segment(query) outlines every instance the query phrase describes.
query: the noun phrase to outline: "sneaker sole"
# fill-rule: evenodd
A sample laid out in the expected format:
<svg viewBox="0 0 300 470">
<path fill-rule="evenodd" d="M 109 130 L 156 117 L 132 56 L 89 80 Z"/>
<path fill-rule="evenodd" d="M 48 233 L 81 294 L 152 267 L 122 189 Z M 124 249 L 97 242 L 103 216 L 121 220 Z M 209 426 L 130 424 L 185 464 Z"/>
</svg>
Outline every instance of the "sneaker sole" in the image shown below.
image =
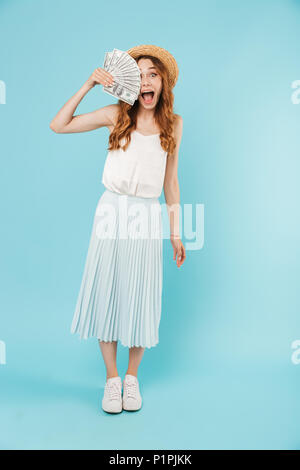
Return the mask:
<svg viewBox="0 0 300 470">
<path fill-rule="evenodd" d="M 122 412 L 122 408 L 121 410 L 111 411 L 113 410 L 107 410 L 102 407 L 102 410 L 106 412 L 107 413 L 113 414 L 117 414 Z"/>
<path fill-rule="evenodd" d="M 130 411 L 137 411 L 141 409 L 142 407 L 142 403 L 141 406 L 138 408 L 127 408 L 127 407 L 123 405 L 123 410 Z"/>
</svg>

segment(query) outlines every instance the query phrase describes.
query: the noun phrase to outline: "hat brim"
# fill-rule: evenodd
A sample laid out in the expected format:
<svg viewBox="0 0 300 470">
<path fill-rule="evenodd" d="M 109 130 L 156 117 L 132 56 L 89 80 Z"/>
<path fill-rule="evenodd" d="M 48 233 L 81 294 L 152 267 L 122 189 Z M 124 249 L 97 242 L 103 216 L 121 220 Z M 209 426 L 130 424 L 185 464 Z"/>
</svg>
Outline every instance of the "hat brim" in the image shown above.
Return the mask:
<svg viewBox="0 0 300 470">
<path fill-rule="evenodd" d="M 126 51 L 130 55 L 135 59 L 142 55 L 151 55 L 158 58 L 164 64 L 168 71 L 169 82 L 172 89 L 175 85 L 178 79 L 179 71 L 178 66 L 176 61 L 172 54 L 165 49 L 154 45 L 140 45 L 132 48 Z"/>
</svg>

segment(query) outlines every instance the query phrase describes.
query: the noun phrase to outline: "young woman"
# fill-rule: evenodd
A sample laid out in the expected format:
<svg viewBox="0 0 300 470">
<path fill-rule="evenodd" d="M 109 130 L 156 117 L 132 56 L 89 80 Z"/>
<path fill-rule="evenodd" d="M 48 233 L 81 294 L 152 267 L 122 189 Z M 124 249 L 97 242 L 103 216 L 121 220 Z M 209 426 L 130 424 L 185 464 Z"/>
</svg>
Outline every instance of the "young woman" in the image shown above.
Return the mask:
<svg viewBox="0 0 300 470">
<path fill-rule="evenodd" d="M 141 84 L 140 95 L 132 106 L 120 100 L 116 104 L 108 105 L 88 114 L 74 115 L 76 108 L 88 91 L 98 84 L 104 85 L 113 84 L 113 76 L 102 68 L 97 68 L 79 90 L 59 111 L 50 124 L 50 128 L 57 133 L 87 132 L 104 126 L 110 130 L 108 153 L 104 167 L 102 182 L 106 188 L 98 202 L 81 285 L 71 328 L 71 333 L 79 333 L 81 338 L 97 337 L 106 368 L 106 380 L 102 402 L 103 410 L 110 413 L 118 413 L 124 410 L 139 410 L 143 404 L 137 374 L 145 348 L 150 348 L 158 344 L 158 333 L 161 314 L 162 280 L 162 220 L 160 207 L 159 198 L 163 187 L 170 221 L 170 238 L 173 248 L 174 259 L 180 268 L 186 256 L 179 232 L 179 213 L 180 195 L 177 171 L 179 147 L 182 134 L 182 116 L 173 113 L 174 96 L 172 90 L 178 78 L 178 68 L 174 57 L 165 49 L 151 45 L 140 45 L 127 51 L 136 61 L 141 73 Z M 138 206 L 143 207 L 142 227 L 144 237 L 120 236 L 125 205 L 128 215 Z M 129 349 L 129 362 L 123 385 L 117 370 L 116 360 L 118 340 Z M 114 209 L 114 217 L 108 219 L 114 236 L 103 236 L 103 212 Z M 134 230 L 127 220 L 125 224 L 130 236 Z M 149 225 L 156 230 L 157 237 L 150 236 Z"/>
</svg>

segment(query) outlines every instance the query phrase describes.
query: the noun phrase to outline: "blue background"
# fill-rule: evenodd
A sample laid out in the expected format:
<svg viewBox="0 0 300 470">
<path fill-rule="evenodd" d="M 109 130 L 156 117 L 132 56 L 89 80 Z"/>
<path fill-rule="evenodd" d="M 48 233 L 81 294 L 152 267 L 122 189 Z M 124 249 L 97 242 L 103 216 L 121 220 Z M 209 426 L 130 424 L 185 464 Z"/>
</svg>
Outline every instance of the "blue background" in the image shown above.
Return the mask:
<svg viewBox="0 0 300 470">
<path fill-rule="evenodd" d="M 6 83 L 6 104 L 0 105 L 1 147 L 1 310 L 0 339 L 6 342 L 6 365 L 0 365 L 0 447 L 6 449 L 300 449 L 299 354 L 291 344 L 300 338 L 299 297 L 299 169 L 299 135 L 300 105 L 292 103 L 292 83 L 300 78 L 300 0 L 211 1 L 132 2 L 69 1 L 0 1 L 1 80 Z M 101 179 L 108 140 L 108 128 L 77 134 L 56 134 L 48 128 L 51 120 L 67 100 L 80 88 L 96 67 L 102 66 L 105 52 L 118 48 L 124 50 L 139 44 L 156 44 L 169 50 L 178 62 L 180 73 L 175 89 L 175 112 L 183 116 L 184 124 L 179 157 L 179 175 L 181 204 L 204 205 L 204 244 L 201 250 L 186 250 L 187 258 L 180 270 L 176 267 L 170 240 L 164 240 L 164 291 L 159 345 L 145 352 L 138 374 L 145 406 L 138 413 L 105 414 L 100 408 L 106 372 L 96 338 L 84 342 L 69 332 L 88 247 L 94 211 L 104 188 Z M 78 106 L 76 114 L 91 111 L 117 101 L 95 86 Z M 122 379 L 127 367 L 128 349 L 118 344 L 118 368 Z"/>
</svg>

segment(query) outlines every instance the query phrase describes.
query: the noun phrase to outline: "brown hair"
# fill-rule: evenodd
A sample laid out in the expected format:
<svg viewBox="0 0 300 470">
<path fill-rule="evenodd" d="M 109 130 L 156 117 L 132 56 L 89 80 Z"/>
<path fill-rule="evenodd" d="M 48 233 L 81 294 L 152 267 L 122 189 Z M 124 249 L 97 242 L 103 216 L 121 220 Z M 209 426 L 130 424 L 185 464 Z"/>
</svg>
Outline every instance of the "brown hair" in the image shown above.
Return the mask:
<svg viewBox="0 0 300 470">
<path fill-rule="evenodd" d="M 174 95 L 168 81 L 168 73 L 163 63 L 157 58 L 150 55 L 141 55 L 135 59 L 137 63 L 140 58 L 147 58 L 151 60 L 158 70 L 162 78 L 162 88 L 158 103 L 157 104 L 154 111 L 154 118 L 160 129 L 160 140 L 162 148 L 170 155 L 172 155 L 175 149 L 176 143 L 173 136 L 174 124 L 176 116 L 173 112 Z M 131 132 L 136 129 L 137 113 L 139 102 L 137 99 L 132 106 L 122 100 L 118 100 L 119 108 L 119 112 L 117 118 L 117 122 L 112 132 L 109 137 L 109 145 L 108 150 L 113 150 L 121 148 L 125 151 L 127 148 L 131 140 Z M 125 144 L 122 148 L 119 141 L 124 138 L 126 138 Z"/>
</svg>

